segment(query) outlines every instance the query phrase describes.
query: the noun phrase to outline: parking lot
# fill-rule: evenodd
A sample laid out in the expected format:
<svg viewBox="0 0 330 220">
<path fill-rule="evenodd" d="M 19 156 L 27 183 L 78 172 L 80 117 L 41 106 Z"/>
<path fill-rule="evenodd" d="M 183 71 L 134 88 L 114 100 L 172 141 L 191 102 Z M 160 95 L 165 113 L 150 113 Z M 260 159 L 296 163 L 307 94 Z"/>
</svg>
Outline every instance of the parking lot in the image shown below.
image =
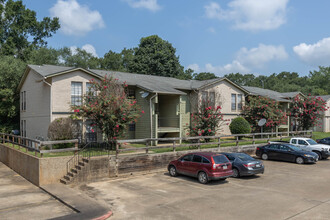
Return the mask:
<svg viewBox="0 0 330 220">
<path fill-rule="evenodd" d="M 230 178 L 224 181 L 215 181 L 202 186 L 196 179 L 182 176 L 171 178 L 165 170 L 151 174 L 91 183 L 79 186 L 77 188 L 100 202 L 110 205 L 113 215 L 110 219 L 330 219 L 330 160 L 321 160 L 317 164 L 305 165 L 300 165 L 292 163 L 272 161 L 264 161 L 266 169 L 265 174 L 237 179 Z"/>
</svg>

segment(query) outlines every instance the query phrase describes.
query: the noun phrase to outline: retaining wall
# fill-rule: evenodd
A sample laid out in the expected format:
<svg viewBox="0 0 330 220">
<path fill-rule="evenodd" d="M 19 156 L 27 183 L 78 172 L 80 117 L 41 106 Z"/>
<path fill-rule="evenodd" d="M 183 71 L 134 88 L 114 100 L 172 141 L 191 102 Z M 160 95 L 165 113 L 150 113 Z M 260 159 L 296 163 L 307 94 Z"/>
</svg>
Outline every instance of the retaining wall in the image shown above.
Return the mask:
<svg viewBox="0 0 330 220">
<path fill-rule="evenodd" d="M 66 174 L 66 168 L 67 162 L 71 157 L 38 158 L 23 152 L 4 145 L 0 144 L 0 161 L 37 186 L 54 183 L 58 183 L 61 178 Z M 141 154 L 119 155 L 118 160 L 118 175 L 132 174 L 136 172 L 148 172 L 155 169 L 166 168 L 169 162 L 189 152 L 195 152 L 198 150 L 193 150 L 191 151 L 187 151 L 171 152 L 155 154 Z M 116 176 L 116 160 L 115 156 L 104 156 L 92 158 L 89 161 L 75 177 L 73 183 L 79 183 L 93 181 L 100 179 L 108 178 Z M 227 147 L 221 148 L 222 151 L 229 152 L 244 152 L 250 154 L 254 154 L 256 146 L 232 147 Z M 215 148 L 213 149 L 203 149 L 203 151 L 219 151 Z"/>
</svg>

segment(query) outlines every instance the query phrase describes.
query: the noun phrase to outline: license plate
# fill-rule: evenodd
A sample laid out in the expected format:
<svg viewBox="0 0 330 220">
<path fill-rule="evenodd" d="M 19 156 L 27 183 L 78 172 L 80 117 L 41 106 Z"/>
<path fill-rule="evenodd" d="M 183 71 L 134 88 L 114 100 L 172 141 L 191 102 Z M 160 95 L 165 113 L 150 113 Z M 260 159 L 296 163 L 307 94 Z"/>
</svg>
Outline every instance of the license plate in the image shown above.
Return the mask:
<svg viewBox="0 0 330 220">
<path fill-rule="evenodd" d="M 226 164 L 224 167 L 223 165 L 223 169 L 227 169 L 227 168 Z"/>
<path fill-rule="evenodd" d="M 256 164 L 256 167 L 260 167 L 260 164 Z"/>
</svg>

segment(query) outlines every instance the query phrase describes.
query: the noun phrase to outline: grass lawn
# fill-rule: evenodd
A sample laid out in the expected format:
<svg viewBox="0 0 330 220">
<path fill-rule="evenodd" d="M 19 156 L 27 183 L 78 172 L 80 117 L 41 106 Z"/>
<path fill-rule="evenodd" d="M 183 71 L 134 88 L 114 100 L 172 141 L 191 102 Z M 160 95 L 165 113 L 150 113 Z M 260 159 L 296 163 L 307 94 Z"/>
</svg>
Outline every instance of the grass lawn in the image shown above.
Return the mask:
<svg viewBox="0 0 330 220">
<path fill-rule="evenodd" d="M 99 148 L 94 148 L 96 149 L 90 148 L 89 152 L 91 156 L 96 156 L 109 155 L 107 154 L 114 155 L 116 151 L 111 151 L 103 150 Z M 43 154 L 43 157 L 50 157 L 69 156 L 73 156 L 75 152 L 60 152 L 56 153 L 47 153 Z M 323 132 L 313 132 L 313 140 L 320 139 L 326 137 L 330 137 L 330 132 L 327 133 Z M 235 138 L 221 138 L 221 141 L 233 141 L 233 143 L 221 143 L 221 147 L 229 147 L 236 146 Z M 168 147 L 170 148 L 150 149 L 148 153 L 158 153 L 169 152 L 173 151 L 173 147 Z M 146 144 L 131 144 L 122 146 L 121 148 L 136 148 L 137 151 L 140 148 L 146 147 Z M 239 142 L 239 146 L 246 145 L 253 145 L 252 138 L 243 138 L 241 142 Z M 196 146 L 184 146 L 182 147 L 176 147 L 176 151 L 181 151 L 197 149 L 199 148 Z M 202 145 L 200 149 L 214 148 L 218 148 L 217 140 L 213 140 L 210 142 L 215 142 L 214 144 Z M 16 149 L 29 154 L 35 156 L 35 152 L 29 151 L 27 153 L 25 148 L 14 145 L 15 150 Z M 258 144 L 267 143 L 267 140 L 258 140 L 256 139 L 255 143 Z M 121 154 L 129 153 L 133 153 L 136 151 L 130 151 L 122 152 Z M 289 141 L 291 138 L 283 138 L 282 141 Z M 6 143 L 5 145 L 13 147 L 13 144 Z M 40 153 L 37 153 L 37 157 L 41 157 Z M 183 144 L 189 144 L 189 142 L 183 142 Z M 168 145 L 172 145 L 169 142 Z M 275 139 L 271 141 L 276 141 Z"/>
<path fill-rule="evenodd" d="M 328 137 L 330 137 L 330 132 L 313 132 L 313 138 L 314 140 L 318 139 L 322 139 Z"/>
</svg>

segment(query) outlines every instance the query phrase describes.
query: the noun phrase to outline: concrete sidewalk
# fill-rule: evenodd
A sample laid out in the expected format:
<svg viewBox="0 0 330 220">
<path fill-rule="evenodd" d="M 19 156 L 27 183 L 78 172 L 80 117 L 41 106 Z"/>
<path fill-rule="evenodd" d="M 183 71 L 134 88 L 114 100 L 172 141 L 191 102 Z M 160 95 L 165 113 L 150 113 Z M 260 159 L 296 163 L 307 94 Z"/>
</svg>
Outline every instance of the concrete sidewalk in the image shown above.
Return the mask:
<svg viewBox="0 0 330 220">
<path fill-rule="evenodd" d="M 27 220 L 60 219 L 99 219 L 99 220 L 108 218 L 112 213 L 107 204 L 95 200 L 76 190 L 62 184 L 46 185 L 42 187 L 37 187 L 0 162 L 0 219 L 10 220 L 23 219 Z"/>
<path fill-rule="evenodd" d="M 19 219 L 23 219 L 27 220 L 32 219 L 46 219 L 60 217 L 66 215 L 74 214 L 76 212 L 60 202 L 45 192 L 22 177 L 2 163 L 0 161 L 0 219 L 13 220 Z"/>
</svg>

